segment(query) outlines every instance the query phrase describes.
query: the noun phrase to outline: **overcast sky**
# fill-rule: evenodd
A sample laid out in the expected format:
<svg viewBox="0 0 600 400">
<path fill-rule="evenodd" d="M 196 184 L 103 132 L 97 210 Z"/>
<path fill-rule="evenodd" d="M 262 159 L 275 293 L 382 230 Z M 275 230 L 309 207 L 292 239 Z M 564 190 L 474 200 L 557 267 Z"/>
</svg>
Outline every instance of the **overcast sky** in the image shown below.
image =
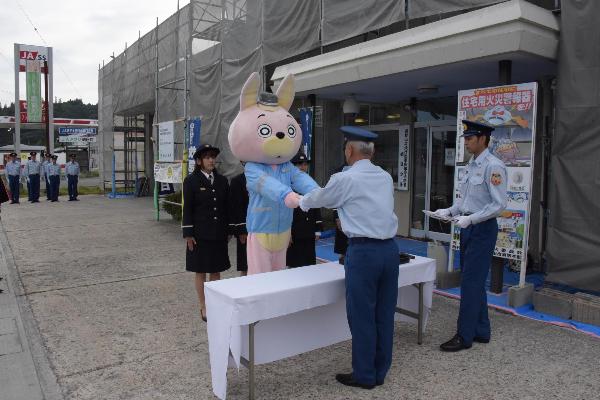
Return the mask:
<svg viewBox="0 0 600 400">
<path fill-rule="evenodd" d="M 112 53 L 119 54 L 124 50 L 125 44 L 131 45 L 138 37 L 138 30 L 143 35 L 155 27 L 157 16 L 160 23 L 177 11 L 177 0 L 0 0 L 0 103 L 4 104 L 14 102 L 14 65 L 13 56 L 15 43 L 53 47 L 54 63 L 54 96 L 63 100 L 82 98 L 85 103 L 98 103 L 98 66 L 104 60 L 108 62 Z M 190 0 L 180 0 L 180 8 L 187 4 Z M 24 87 L 21 87 L 21 99 L 25 98 Z M 42 38 L 35 31 L 32 23 L 38 30 Z"/>
</svg>

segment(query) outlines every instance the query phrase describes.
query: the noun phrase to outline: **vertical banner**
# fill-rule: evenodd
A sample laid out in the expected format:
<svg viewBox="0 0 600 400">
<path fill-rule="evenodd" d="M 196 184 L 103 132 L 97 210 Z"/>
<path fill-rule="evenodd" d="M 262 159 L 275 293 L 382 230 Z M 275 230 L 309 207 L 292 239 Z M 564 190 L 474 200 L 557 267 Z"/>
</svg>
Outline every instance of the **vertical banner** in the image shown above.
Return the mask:
<svg viewBox="0 0 600 400">
<path fill-rule="evenodd" d="M 200 144 L 201 124 L 200 118 L 188 119 L 188 173 L 192 173 L 195 167 L 193 156 Z"/>
<path fill-rule="evenodd" d="M 537 83 L 520 84 L 479 89 L 458 91 L 458 122 L 457 131 L 460 136 L 463 131 L 462 118 L 494 126 L 489 147 L 490 152 L 504 162 L 507 168 L 507 183 L 508 205 L 498 218 L 499 231 L 494 256 L 520 261 L 523 271 L 527 256 L 527 242 L 529 231 L 532 174 L 533 170 L 537 93 Z M 459 196 L 458 190 L 465 178 L 464 174 L 468 159 L 465 154 L 464 139 L 457 141 L 454 190 L 455 201 Z M 454 227 L 452 238 L 452 249 L 459 249 L 459 229 Z"/>
<path fill-rule="evenodd" d="M 309 108 L 301 108 L 300 111 L 300 115 L 302 134 L 302 141 L 301 150 L 306 156 L 309 161 L 311 158 L 312 133 L 313 131 L 313 110 Z"/>
<path fill-rule="evenodd" d="M 25 65 L 26 79 L 26 90 L 27 112 L 27 122 L 42 122 L 42 109 L 41 86 L 41 66 L 39 60 L 27 60 Z"/>
<path fill-rule="evenodd" d="M 159 123 L 159 161 L 174 161 L 174 128 L 175 124 L 174 121 L 168 121 Z"/>
<path fill-rule="evenodd" d="M 401 125 L 399 131 L 399 141 L 398 164 L 398 178 L 397 189 L 403 191 L 409 190 L 409 170 L 410 138 L 410 125 Z"/>
</svg>

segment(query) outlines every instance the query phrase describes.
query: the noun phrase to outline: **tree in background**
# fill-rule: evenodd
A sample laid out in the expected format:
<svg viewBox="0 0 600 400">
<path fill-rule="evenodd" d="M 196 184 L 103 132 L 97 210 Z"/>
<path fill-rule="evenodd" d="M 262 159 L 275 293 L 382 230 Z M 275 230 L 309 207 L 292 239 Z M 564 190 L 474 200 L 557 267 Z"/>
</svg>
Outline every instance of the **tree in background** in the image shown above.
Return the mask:
<svg viewBox="0 0 600 400">
<path fill-rule="evenodd" d="M 55 117 L 86 119 L 97 119 L 98 117 L 97 104 L 86 104 L 80 99 L 69 100 L 65 102 L 59 99 L 53 103 L 53 111 Z M 15 116 L 14 112 L 15 108 L 14 103 L 10 103 L 10 105 L 0 105 L 0 116 Z"/>
</svg>

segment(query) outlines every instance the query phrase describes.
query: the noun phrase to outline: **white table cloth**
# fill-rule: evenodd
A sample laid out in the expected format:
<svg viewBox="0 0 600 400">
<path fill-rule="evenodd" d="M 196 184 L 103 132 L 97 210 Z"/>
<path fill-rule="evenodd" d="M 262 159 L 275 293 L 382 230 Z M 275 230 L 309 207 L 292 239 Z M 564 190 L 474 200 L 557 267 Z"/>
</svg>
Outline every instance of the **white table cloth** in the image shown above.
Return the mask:
<svg viewBox="0 0 600 400">
<path fill-rule="evenodd" d="M 316 265 L 205 283 L 206 307 L 212 384 L 215 395 L 221 399 L 226 399 L 227 370 L 231 354 L 235 366 L 239 367 L 241 356 L 248 357 L 248 325 L 260 321 L 255 327 L 255 364 L 267 363 L 350 339 L 345 310 L 345 295 L 344 268 L 336 262 Z M 418 290 L 411 285 L 418 283 L 426 283 L 424 288 L 425 324 L 432 302 L 433 283 L 436 273 L 435 260 L 417 256 L 409 263 L 400 265 L 398 306 L 418 313 Z M 415 319 L 397 314 L 397 319 L 415 321 Z"/>
</svg>

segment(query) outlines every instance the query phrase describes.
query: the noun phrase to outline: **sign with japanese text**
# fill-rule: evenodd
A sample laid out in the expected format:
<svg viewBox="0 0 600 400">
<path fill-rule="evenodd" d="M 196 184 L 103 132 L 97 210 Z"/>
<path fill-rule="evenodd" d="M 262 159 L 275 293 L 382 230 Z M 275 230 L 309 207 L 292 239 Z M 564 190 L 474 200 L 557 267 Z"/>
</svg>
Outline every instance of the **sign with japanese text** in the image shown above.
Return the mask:
<svg viewBox="0 0 600 400">
<path fill-rule="evenodd" d="M 201 122 L 200 118 L 197 118 L 188 120 L 188 136 L 189 134 L 188 143 L 188 172 L 192 173 L 195 168 L 195 162 L 193 158 L 196 151 L 200 144 L 201 126 Z"/>
<path fill-rule="evenodd" d="M 174 157 L 175 149 L 174 143 L 175 121 L 160 122 L 158 126 L 159 145 L 158 149 L 159 157 L 159 161 L 174 161 Z"/>
<path fill-rule="evenodd" d="M 499 231 L 494 256 L 525 262 L 527 257 L 527 246 L 531 200 L 531 185 L 533 168 L 537 96 L 537 83 L 532 83 L 519 84 L 470 90 L 459 91 L 458 96 L 457 133 L 463 135 L 463 119 L 486 124 L 494 127 L 488 149 L 505 164 L 507 171 L 507 185 L 508 205 L 497 219 Z M 463 138 L 457 139 L 454 191 L 454 201 L 460 198 L 459 189 L 466 179 L 465 170 L 470 158 L 466 157 Z M 454 227 L 452 238 L 452 249 L 459 250 L 460 228 Z M 494 180 L 485 184 L 497 184 Z M 499 178 L 491 176 L 491 180 Z"/>
<path fill-rule="evenodd" d="M 59 137 L 59 142 L 64 143 L 81 143 L 83 144 L 87 143 L 96 142 L 97 134 L 97 128 L 93 127 L 61 127 L 58 129 Z"/>
<path fill-rule="evenodd" d="M 410 143 L 410 125 L 404 125 L 400 126 L 399 133 L 399 141 L 398 164 L 398 176 L 397 189 L 403 191 L 409 190 L 409 172 L 410 174 L 409 165 Z"/>
</svg>

